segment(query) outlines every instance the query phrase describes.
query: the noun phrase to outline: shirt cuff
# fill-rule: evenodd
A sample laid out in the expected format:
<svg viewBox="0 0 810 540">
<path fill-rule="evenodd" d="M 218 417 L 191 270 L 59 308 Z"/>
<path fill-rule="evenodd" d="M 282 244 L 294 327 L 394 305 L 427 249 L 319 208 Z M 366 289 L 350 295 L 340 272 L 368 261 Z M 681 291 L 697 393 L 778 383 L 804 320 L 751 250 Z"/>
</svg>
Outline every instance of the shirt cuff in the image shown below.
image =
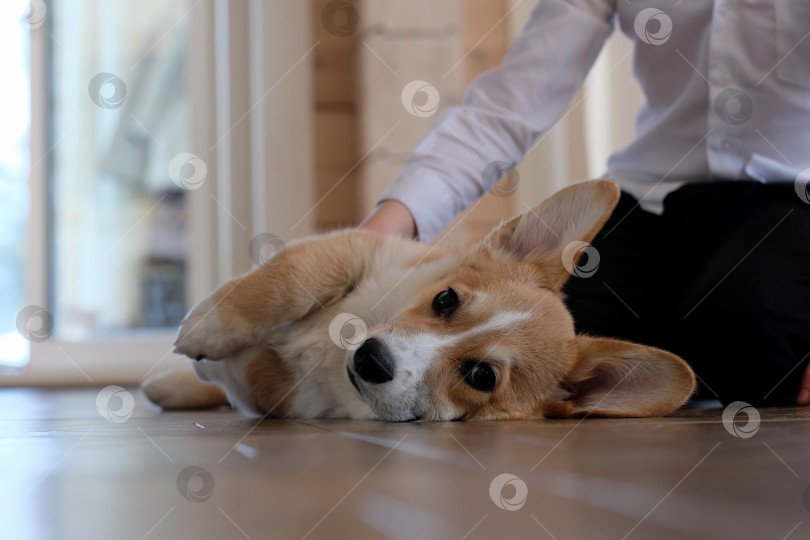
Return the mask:
<svg viewBox="0 0 810 540">
<path fill-rule="evenodd" d="M 410 167 L 406 165 L 381 195 L 378 204 L 386 200 L 395 200 L 406 206 L 414 218 L 418 239 L 425 242 L 430 242 L 450 223 L 457 213 L 456 202 L 449 195 L 448 190 L 436 189 L 436 182 L 445 183 L 434 172 L 422 167 Z"/>
</svg>

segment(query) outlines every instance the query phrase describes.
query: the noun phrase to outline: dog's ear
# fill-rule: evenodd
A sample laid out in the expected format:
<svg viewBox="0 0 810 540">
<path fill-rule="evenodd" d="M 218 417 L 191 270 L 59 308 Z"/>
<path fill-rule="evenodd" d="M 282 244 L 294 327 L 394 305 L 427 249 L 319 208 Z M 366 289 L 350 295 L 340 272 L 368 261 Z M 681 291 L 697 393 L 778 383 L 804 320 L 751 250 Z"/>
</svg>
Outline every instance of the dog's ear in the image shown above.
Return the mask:
<svg viewBox="0 0 810 540">
<path fill-rule="evenodd" d="M 687 364 L 676 355 L 657 348 L 611 339 L 576 336 L 575 341 L 577 349 L 577 359 L 574 367 L 562 383 L 561 394 L 564 398 L 547 408 L 547 416 L 581 416 L 587 414 L 599 416 L 639 417 L 664 415 L 680 407 L 692 394 L 695 384 L 694 374 Z"/>
<path fill-rule="evenodd" d="M 505 250 L 517 258 L 539 266 L 546 278 L 544 285 L 554 290 L 559 290 L 574 271 L 584 249 L 605 223 L 619 200 L 620 192 L 615 183 L 605 180 L 598 180 L 578 183 L 559 191 L 534 208 L 494 229 L 484 240 L 485 245 Z"/>
</svg>

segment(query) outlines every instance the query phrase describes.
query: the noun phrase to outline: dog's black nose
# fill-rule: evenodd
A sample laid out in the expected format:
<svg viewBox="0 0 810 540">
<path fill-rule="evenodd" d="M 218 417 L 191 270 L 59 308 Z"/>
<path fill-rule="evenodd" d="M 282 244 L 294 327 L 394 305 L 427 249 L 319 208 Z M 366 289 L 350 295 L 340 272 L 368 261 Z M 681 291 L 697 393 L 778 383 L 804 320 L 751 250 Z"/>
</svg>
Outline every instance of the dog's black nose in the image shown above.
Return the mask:
<svg viewBox="0 0 810 540">
<path fill-rule="evenodd" d="M 371 338 L 363 343 L 356 351 L 354 355 L 354 369 L 357 375 L 363 380 L 370 383 L 384 383 L 393 379 L 394 373 L 394 364 L 385 346 L 377 339 Z"/>
</svg>

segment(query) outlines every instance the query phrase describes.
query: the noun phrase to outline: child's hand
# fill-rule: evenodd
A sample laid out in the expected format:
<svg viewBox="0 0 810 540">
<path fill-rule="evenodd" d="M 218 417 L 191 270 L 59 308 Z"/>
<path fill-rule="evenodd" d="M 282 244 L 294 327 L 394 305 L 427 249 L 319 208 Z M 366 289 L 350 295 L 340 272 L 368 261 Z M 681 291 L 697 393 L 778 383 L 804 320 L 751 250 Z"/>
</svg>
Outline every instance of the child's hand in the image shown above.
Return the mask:
<svg viewBox="0 0 810 540">
<path fill-rule="evenodd" d="M 390 199 L 382 202 L 375 209 L 361 224 L 359 228 L 385 236 L 399 236 L 407 238 L 416 238 L 417 234 L 416 225 L 413 216 L 406 206 L 396 200 Z"/>
</svg>

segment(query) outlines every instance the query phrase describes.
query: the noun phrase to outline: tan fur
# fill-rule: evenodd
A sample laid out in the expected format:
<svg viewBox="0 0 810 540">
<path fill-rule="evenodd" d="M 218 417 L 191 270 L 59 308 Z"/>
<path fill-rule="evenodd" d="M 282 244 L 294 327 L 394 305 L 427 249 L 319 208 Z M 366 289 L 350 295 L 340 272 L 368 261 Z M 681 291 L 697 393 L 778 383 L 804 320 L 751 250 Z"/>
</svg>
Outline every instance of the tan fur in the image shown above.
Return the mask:
<svg viewBox="0 0 810 540">
<path fill-rule="evenodd" d="M 258 409 L 264 413 L 268 412 L 275 416 L 286 416 L 289 411 L 291 396 L 291 388 L 294 382 L 289 371 L 276 353 L 266 347 L 261 347 L 256 352 L 246 368 L 245 377 L 250 394 L 255 397 Z"/>
<path fill-rule="evenodd" d="M 162 407 L 172 409 L 197 408 L 208 408 L 223 405 L 228 405 L 228 400 L 222 388 L 216 384 L 201 381 L 192 370 L 171 370 L 162 372 L 145 381 L 142 387 L 147 398 L 154 403 L 159 403 Z"/>
<path fill-rule="evenodd" d="M 222 384 L 233 404 L 249 412 L 276 416 L 378 418 L 393 420 L 504 419 L 594 415 L 607 416 L 649 416 L 669 413 L 687 400 L 694 387 L 694 375 L 681 359 L 664 351 L 631 343 L 575 335 L 573 322 L 559 294 L 570 275 L 563 258 L 577 255 L 566 248 L 573 242 L 589 242 L 606 221 L 618 200 L 619 189 L 609 181 L 592 181 L 568 187 L 526 213 L 501 225 L 479 244 L 467 250 L 447 251 L 404 239 L 386 239 L 361 231 L 344 231 L 296 242 L 263 266 L 222 286 L 192 309 L 177 335 L 176 351 L 202 360 L 194 365 L 200 376 Z M 353 350 L 344 350 L 330 339 L 329 326 L 336 316 L 348 312 L 361 317 L 369 330 L 365 338 L 381 343 L 391 358 L 393 372 L 391 381 L 375 382 L 358 379 Z M 465 382 L 461 367 L 473 361 L 493 368 L 497 382 L 491 391 L 477 390 Z M 432 307 L 433 297 L 450 286 L 458 293 L 459 305 L 448 318 L 437 316 Z M 181 401 L 147 388 L 147 395 L 164 407 Z"/>
</svg>

